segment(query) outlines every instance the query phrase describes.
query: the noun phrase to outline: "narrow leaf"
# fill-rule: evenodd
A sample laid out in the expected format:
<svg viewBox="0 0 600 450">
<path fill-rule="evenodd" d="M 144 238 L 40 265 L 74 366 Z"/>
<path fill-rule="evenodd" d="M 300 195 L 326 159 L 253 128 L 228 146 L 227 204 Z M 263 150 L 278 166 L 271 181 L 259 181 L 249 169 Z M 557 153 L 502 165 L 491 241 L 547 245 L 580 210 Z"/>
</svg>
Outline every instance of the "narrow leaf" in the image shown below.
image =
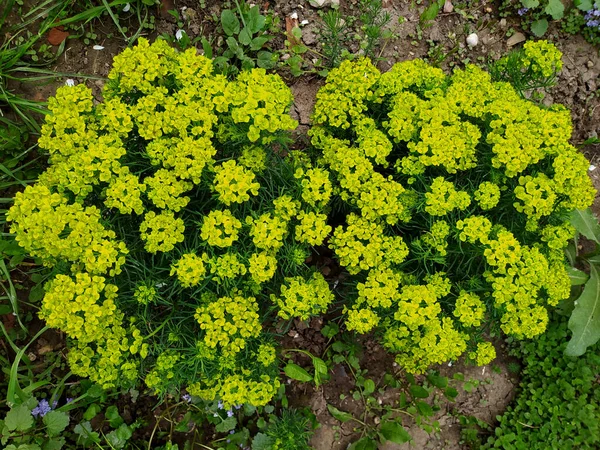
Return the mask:
<svg viewBox="0 0 600 450">
<path fill-rule="evenodd" d="M 584 272 L 571 266 L 567 267 L 567 272 L 571 281 L 571 285 L 573 286 L 577 286 L 585 284 L 589 279 L 589 276 Z"/>
<path fill-rule="evenodd" d="M 600 225 L 596 217 L 593 213 L 590 208 L 583 210 L 577 210 L 573 211 L 570 217 L 570 222 L 580 234 L 584 235 L 587 238 L 600 244 Z"/>
<path fill-rule="evenodd" d="M 410 434 L 401 425 L 396 422 L 392 421 L 386 421 L 381 424 L 380 431 L 387 440 L 397 444 L 402 444 L 410 441 L 411 439 Z"/>
<path fill-rule="evenodd" d="M 338 409 L 332 405 L 328 404 L 327 406 L 328 410 L 333 417 L 343 423 L 348 422 L 348 421 L 353 419 L 353 417 L 350 413 L 342 411 Z"/>
<path fill-rule="evenodd" d="M 600 339 L 600 278 L 597 265 L 591 262 L 590 267 L 590 280 L 586 283 L 582 293 L 575 303 L 575 307 L 569 320 L 568 327 L 572 331 L 573 335 L 566 348 L 565 354 L 571 356 L 579 356 L 584 354 L 588 346 L 592 345 Z"/>
<path fill-rule="evenodd" d="M 293 363 L 289 363 L 284 367 L 284 371 L 287 376 L 292 379 L 303 382 L 310 382 L 313 378 L 305 369 Z"/>
</svg>

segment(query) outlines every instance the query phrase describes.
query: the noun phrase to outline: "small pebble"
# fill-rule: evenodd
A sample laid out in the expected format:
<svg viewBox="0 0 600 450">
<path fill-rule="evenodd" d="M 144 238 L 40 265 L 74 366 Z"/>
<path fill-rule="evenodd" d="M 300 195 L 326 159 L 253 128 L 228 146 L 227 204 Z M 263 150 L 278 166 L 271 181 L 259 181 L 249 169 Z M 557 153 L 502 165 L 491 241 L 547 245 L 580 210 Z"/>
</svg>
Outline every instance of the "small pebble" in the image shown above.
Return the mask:
<svg viewBox="0 0 600 450">
<path fill-rule="evenodd" d="M 478 44 L 479 40 L 478 35 L 475 33 L 471 33 L 473 34 L 468 35 L 466 39 L 467 44 L 471 47 L 475 47 Z"/>
</svg>

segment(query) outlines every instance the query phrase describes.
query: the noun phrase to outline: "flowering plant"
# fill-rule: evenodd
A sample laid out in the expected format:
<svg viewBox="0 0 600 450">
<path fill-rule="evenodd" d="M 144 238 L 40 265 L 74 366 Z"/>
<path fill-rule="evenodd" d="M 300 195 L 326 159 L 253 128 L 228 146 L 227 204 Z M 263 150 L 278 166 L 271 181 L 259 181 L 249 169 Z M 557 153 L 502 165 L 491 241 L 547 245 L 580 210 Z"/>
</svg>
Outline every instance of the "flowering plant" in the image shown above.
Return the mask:
<svg viewBox="0 0 600 450">
<path fill-rule="evenodd" d="M 83 85 L 61 88 L 49 102 L 49 111 L 38 145 L 50 153 L 50 164 L 37 183 L 16 196 L 8 217 L 19 244 L 53 270 L 51 280 L 47 284 L 40 314 L 50 326 L 64 331 L 70 339 L 69 363 L 74 374 L 91 378 L 105 387 L 134 383 L 140 378 L 158 394 L 185 387 L 189 393 L 208 400 L 219 399 L 227 405 L 267 403 L 279 387 L 275 346 L 261 324 L 278 314 L 283 318 L 305 317 L 322 312 L 333 299 L 324 278 L 303 265 L 311 245 L 320 245 L 331 230 L 322 211 L 332 195 L 328 173 L 300 158 L 284 157 L 288 131 L 297 125 L 286 112 L 293 97 L 281 79 L 260 69 L 243 72 L 233 82 L 213 73 L 212 62 L 192 49 L 179 53 L 160 40 L 151 45 L 141 38 L 138 45 L 117 56 L 103 92 L 104 101 L 94 106 L 91 90 Z"/>
<path fill-rule="evenodd" d="M 346 288 L 352 301 L 345 306 L 346 328 L 361 333 L 375 331 L 386 348 L 397 354 L 396 361 L 408 371 L 420 373 L 433 364 L 455 359 L 464 353 L 478 364 L 486 364 L 495 357 L 494 347 L 485 337 L 500 331 L 518 338 L 530 338 L 544 332 L 548 319 L 547 308 L 570 296 L 570 283 L 563 251 L 575 231 L 568 221 L 571 210 L 587 208 L 596 194 L 587 175 L 588 160 L 567 142 L 572 132 L 569 111 L 561 106 L 542 108 L 521 97 L 508 82 L 492 82 L 488 74 L 472 65 L 449 76 L 419 60 L 399 63 L 383 75 L 365 58 L 333 69 L 317 96 L 311 133 L 313 145 L 322 152 L 322 160 L 335 176 L 334 194 L 341 198 L 343 215 L 330 240 L 330 245 L 350 276 Z M 528 70 L 552 71 L 560 68 L 560 52 L 543 42 L 527 44 Z"/>
</svg>

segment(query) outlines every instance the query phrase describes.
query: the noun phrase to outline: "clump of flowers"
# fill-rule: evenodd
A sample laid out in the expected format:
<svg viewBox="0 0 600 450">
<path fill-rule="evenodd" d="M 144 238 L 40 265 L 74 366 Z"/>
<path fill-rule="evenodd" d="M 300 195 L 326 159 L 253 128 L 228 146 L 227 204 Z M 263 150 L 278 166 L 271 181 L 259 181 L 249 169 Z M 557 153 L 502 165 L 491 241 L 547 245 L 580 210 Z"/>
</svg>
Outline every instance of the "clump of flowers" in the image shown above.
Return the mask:
<svg viewBox="0 0 600 450">
<path fill-rule="evenodd" d="M 141 38 L 138 45 L 117 56 L 103 92 L 104 101 L 94 107 L 92 93 L 85 85 L 61 87 L 52 99 L 38 145 L 50 153 L 49 167 L 36 183 L 17 195 L 7 218 L 19 244 L 53 270 L 54 277 L 47 283 L 40 315 L 50 326 L 64 331 L 70 340 L 69 362 L 73 372 L 108 387 L 143 381 L 159 395 L 185 388 L 187 393 L 208 400 L 217 399 L 228 406 L 246 403 L 263 406 L 279 388 L 276 350 L 263 328 L 266 314 L 274 309 L 286 319 L 323 313 L 333 298 L 326 280 L 303 264 L 311 245 L 321 245 L 331 232 L 325 209 L 332 193 L 328 171 L 299 158 L 281 156 L 288 139 L 286 133 L 297 125 L 287 113 L 293 97 L 281 79 L 260 69 L 243 72 L 233 81 L 214 74 L 212 62 L 192 49 L 179 53 L 161 39 L 151 45 Z M 275 291 L 290 303 L 269 297 Z"/>
<path fill-rule="evenodd" d="M 397 63 L 389 72 L 381 74 L 368 59 L 345 62 L 329 73 L 326 85 L 320 89 L 313 117 L 312 142 L 333 174 L 333 187 L 347 207 L 328 243 L 349 275 L 351 300 L 345 305 L 346 327 L 359 333 L 375 332 L 405 370 L 419 374 L 431 365 L 458 358 L 463 353 L 478 364 L 488 364 L 495 356 L 494 348 L 483 336 L 501 331 L 516 338 L 533 337 L 545 331 L 549 307 L 568 297 L 570 287 L 563 250 L 575 233 L 567 221 L 571 210 L 588 208 L 596 193 L 587 174 L 588 162 L 568 141 L 572 131 L 569 111 L 558 105 L 544 109 L 522 98 L 509 83 L 492 81 L 490 75 L 471 64 L 449 76 L 419 60 Z M 539 77 L 552 77 L 560 67 L 560 52 L 552 45 L 542 41 L 527 44 L 521 56 L 522 74 L 530 72 Z"/>
</svg>

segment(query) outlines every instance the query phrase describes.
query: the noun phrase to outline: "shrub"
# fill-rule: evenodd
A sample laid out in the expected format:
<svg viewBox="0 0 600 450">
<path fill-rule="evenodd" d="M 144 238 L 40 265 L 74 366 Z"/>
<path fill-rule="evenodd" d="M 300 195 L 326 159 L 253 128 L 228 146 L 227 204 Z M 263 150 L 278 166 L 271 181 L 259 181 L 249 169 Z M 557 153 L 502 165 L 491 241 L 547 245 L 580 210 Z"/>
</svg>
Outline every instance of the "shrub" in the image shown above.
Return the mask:
<svg viewBox="0 0 600 450">
<path fill-rule="evenodd" d="M 396 361 L 409 372 L 423 372 L 428 366 L 457 358 L 464 353 L 478 364 L 486 364 L 495 357 L 494 347 L 483 338 L 501 331 L 517 338 L 531 338 L 544 332 L 548 321 L 547 309 L 569 296 L 570 286 L 563 250 L 575 233 L 567 218 L 570 211 L 588 207 L 596 195 L 587 173 L 589 163 L 568 141 L 572 131 L 569 111 L 558 105 L 545 109 L 521 98 L 507 82 L 492 82 L 489 75 L 472 65 L 449 76 L 419 60 L 399 63 L 382 75 L 366 58 L 355 62 L 345 62 L 329 74 L 326 85 L 319 91 L 311 130 L 312 142 L 335 177 L 336 208 L 343 212 L 329 242 L 339 261 L 349 273 L 349 302 L 345 305 L 346 327 L 361 334 L 374 330 L 386 348 L 397 354 Z M 544 71 L 559 67 L 560 52 L 548 50 L 548 44 L 541 42 L 529 45 L 530 70 Z"/>
<path fill-rule="evenodd" d="M 524 367 L 519 392 L 512 404 L 504 414 L 498 418 L 500 422 L 494 434 L 483 448 L 520 449 L 588 449 L 597 448 L 600 444 L 600 430 L 597 419 L 600 412 L 600 390 L 597 383 L 597 374 L 600 369 L 600 358 L 597 345 L 583 356 L 577 358 L 565 356 L 564 352 L 568 338 L 567 321 L 558 317 L 548 328 L 546 333 L 532 341 L 522 343 L 514 348 L 511 353 L 523 360 Z"/>
<path fill-rule="evenodd" d="M 50 153 L 50 164 L 37 183 L 18 194 L 7 216 L 18 243 L 52 270 L 39 315 L 51 326 L 66 332 L 70 342 L 68 360 L 73 372 L 108 387 L 135 384 L 140 378 L 159 395 L 184 387 L 192 394 L 208 400 L 219 398 L 227 405 L 246 403 L 261 405 L 268 402 L 279 387 L 276 353 L 272 337 L 262 329 L 265 321 L 280 317 L 307 317 L 324 311 L 333 298 L 323 277 L 303 265 L 311 245 L 320 245 L 330 230 L 322 211 L 332 193 L 328 174 L 299 158 L 286 157 L 287 132 L 297 125 L 286 112 L 293 97 L 281 79 L 260 69 L 242 72 L 233 82 L 213 73 L 212 62 L 192 49 L 179 54 L 161 40 L 151 45 L 144 40 L 116 57 L 100 104 L 94 105 L 92 91 L 83 85 L 60 88 L 50 104 L 39 145 Z"/>
</svg>

